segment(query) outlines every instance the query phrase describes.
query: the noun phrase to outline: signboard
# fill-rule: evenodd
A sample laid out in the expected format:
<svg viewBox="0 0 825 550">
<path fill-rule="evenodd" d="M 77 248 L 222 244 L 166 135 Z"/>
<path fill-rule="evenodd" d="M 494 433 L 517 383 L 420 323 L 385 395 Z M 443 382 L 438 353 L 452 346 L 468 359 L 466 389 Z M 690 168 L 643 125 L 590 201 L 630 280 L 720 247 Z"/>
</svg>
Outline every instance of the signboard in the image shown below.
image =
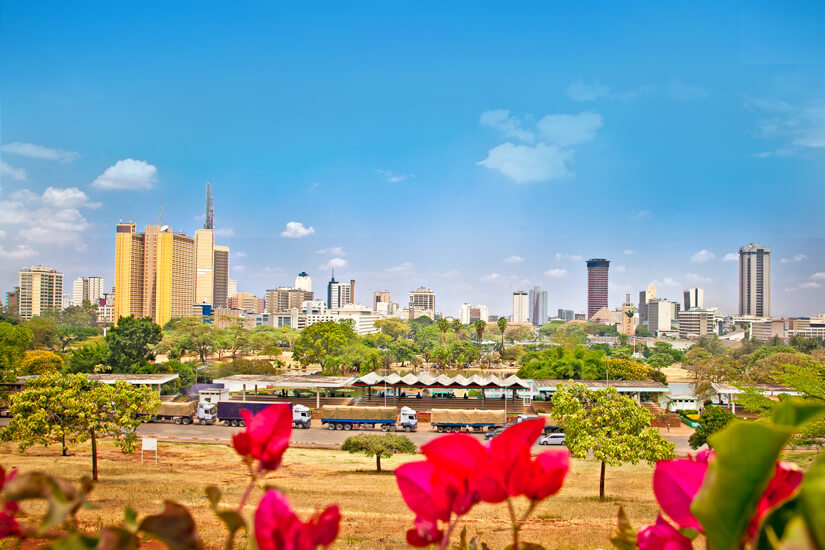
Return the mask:
<svg viewBox="0 0 825 550">
<path fill-rule="evenodd" d="M 143 463 L 145 451 L 154 451 L 155 453 L 156 465 L 158 462 L 158 457 L 157 438 L 142 438 L 141 441 L 142 445 L 141 450 L 141 462 Z"/>
</svg>

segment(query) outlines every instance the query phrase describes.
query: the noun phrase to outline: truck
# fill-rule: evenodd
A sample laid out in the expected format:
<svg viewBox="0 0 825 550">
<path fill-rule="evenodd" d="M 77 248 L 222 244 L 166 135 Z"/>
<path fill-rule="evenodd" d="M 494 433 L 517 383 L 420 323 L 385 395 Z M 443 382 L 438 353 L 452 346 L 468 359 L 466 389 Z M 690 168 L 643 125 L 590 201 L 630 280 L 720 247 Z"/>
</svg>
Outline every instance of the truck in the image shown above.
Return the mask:
<svg viewBox="0 0 825 550">
<path fill-rule="evenodd" d="M 269 406 L 276 404 L 291 407 L 292 415 L 292 424 L 294 428 L 309 429 L 311 422 L 311 410 L 307 407 L 300 404 L 264 402 L 240 401 L 227 400 L 215 402 L 203 400 L 198 403 L 197 416 L 201 424 L 212 424 L 216 422 L 223 422 L 225 426 L 244 427 L 245 423 L 241 414 L 241 410 L 248 410 L 253 416 Z"/>
<path fill-rule="evenodd" d="M 162 402 L 157 411 L 152 417 L 152 421 L 174 421 L 175 424 L 192 424 L 196 416 L 196 401 L 188 401 L 184 402 Z"/>
<path fill-rule="evenodd" d="M 431 424 L 434 429 L 439 432 L 450 432 L 471 431 L 480 432 L 486 429 L 490 430 L 504 425 L 506 420 L 505 410 L 484 410 L 444 409 L 431 409 Z"/>
<path fill-rule="evenodd" d="M 401 430 L 412 432 L 417 430 L 417 415 L 415 410 L 405 406 L 399 410 L 393 407 L 345 406 L 324 405 L 321 410 L 321 424 L 327 426 L 329 430 L 373 429 L 379 426 L 384 432 Z"/>
</svg>

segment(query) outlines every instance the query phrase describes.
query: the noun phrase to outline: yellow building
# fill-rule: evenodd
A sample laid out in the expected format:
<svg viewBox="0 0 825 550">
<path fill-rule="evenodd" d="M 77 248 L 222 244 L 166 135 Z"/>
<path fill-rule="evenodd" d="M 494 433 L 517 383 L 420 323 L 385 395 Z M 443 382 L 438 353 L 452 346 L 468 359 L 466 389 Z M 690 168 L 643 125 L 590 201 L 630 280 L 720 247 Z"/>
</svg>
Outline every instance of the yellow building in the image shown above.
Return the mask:
<svg viewBox="0 0 825 550">
<path fill-rule="evenodd" d="M 214 233 L 213 229 L 197 229 L 195 233 L 195 266 L 196 270 L 195 285 L 195 303 L 200 304 L 204 303 L 209 304 L 215 304 L 214 299 L 214 284 L 215 280 L 214 275 L 215 252 Z"/>
<path fill-rule="evenodd" d="M 147 225 L 144 233 L 137 233 L 135 223 L 122 223 L 117 225 L 116 242 L 115 290 L 115 319 L 130 315 L 151 317 L 155 323 L 162 325 L 174 318 L 191 316 L 195 302 L 195 240 L 181 233 L 175 233 L 167 226 Z"/>
<path fill-rule="evenodd" d="M 19 315 L 24 321 L 53 310 L 60 310 L 62 306 L 63 284 L 63 274 L 51 269 L 43 267 L 33 267 L 19 272 Z"/>
</svg>

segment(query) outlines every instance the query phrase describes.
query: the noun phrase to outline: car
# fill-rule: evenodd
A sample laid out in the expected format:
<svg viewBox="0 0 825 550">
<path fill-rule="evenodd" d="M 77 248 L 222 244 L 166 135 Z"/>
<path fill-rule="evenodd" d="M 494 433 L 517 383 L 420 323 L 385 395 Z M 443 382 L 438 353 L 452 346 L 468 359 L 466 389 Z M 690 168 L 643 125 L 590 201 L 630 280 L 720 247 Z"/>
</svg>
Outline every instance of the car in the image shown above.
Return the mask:
<svg viewBox="0 0 825 550">
<path fill-rule="evenodd" d="M 551 433 L 541 437 L 539 440 L 539 445 L 565 445 L 565 433 Z"/>
<path fill-rule="evenodd" d="M 492 439 L 497 436 L 501 434 L 505 429 L 504 427 L 500 427 L 498 428 L 492 429 L 485 432 L 484 435 L 485 439 L 488 440 Z"/>
</svg>

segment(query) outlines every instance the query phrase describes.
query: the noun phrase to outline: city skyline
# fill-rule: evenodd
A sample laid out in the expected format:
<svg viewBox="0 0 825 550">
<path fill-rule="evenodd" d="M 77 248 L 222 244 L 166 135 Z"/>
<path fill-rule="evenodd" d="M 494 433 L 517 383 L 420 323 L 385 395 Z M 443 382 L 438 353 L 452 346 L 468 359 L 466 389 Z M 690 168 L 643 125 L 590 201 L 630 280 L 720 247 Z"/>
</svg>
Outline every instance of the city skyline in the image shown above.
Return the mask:
<svg viewBox="0 0 825 550">
<path fill-rule="evenodd" d="M 203 187 L 212 182 L 215 241 L 231 247 L 230 278 L 240 281 L 238 290 L 264 297 L 266 289 L 289 285 L 303 270 L 321 283 L 335 270 L 344 280 L 358 280 L 357 301 L 369 305 L 372 292 L 385 289 L 398 298 L 421 286 L 434 289 L 441 313 L 457 316 L 462 303 L 486 304 L 491 314 L 508 314 L 514 292 L 540 286 L 549 292 L 548 310 L 587 310 L 586 257 L 611 260 L 608 305 L 612 310 L 653 282 L 658 296 L 679 302 L 685 288 L 703 287 L 705 305 L 737 313 L 737 249 L 755 241 L 773 249 L 771 315 L 815 315 L 825 308 L 825 237 L 817 223 L 823 202 L 825 77 L 803 53 L 772 44 L 768 33 L 758 44 L 748 39 L 748 28 L 771 21 L 760 14 L 744 14 L 735 7 L 667 6 L 657 12 L 609 5 L 596 14 L 577 6 L 534 5 L 521 13 L 503 8 L 442 6 L 437 23 L 422 10 L 380 5 L 349 10 L 333 7 L 321 15 L 306 7 L 247 6 L 233 14 L 244 33 L 216 26 L 216 6 L 194 15 L 181 6 L 169 6 L 156 29 L 157 9 L 129 13 L 128 28 L 110 13 L 80 12 L 63 5 L 46 12 L 21 3 L 3 6 L 0 50 L 16 54 L 4 57 L 3 130 L 0 153 L 0 286 L 11 291 L 22 268 L 40 264 L 64 272 L 65 282 L 95 274 L 114 282 L 114 226 L 129 219 L 141 227 L 162 222 L 190 235 L 205 225 Z M 598 41 L 583 42 L 583 26 L 605 25 Z"/>
</svg>

